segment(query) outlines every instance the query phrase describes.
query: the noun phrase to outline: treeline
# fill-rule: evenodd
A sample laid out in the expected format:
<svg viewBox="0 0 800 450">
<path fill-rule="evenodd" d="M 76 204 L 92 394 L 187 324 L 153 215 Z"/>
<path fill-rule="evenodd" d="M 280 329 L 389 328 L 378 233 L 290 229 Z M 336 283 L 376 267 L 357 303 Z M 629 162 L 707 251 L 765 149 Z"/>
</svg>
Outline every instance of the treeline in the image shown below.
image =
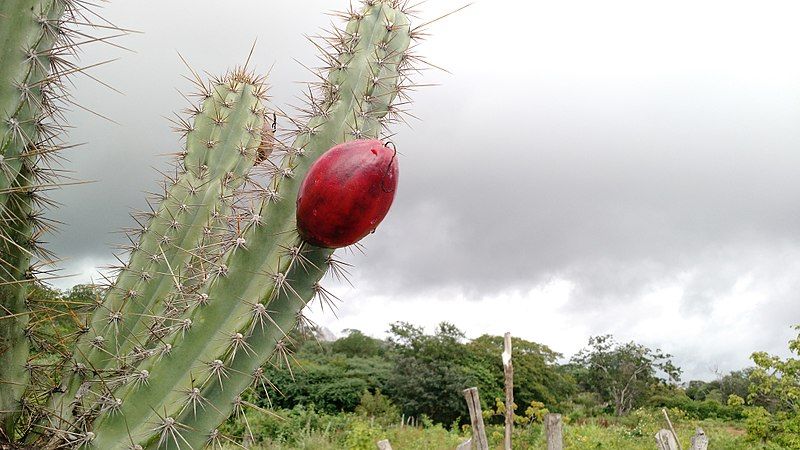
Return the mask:
<svg viewBox="0 0 800 450">
<path fill-rule="evenodd" d="M 409 324 L 399 323 L 391 326 L 390 337 L 384 341 L 367 336 L 356 330 L 350 330 L 348 335 L 333 342 L 305 341 L 290 358 L 268 368 L 268 376 L 275 387 L 266 389 L 260 399 L 263 406 L 292 407 L 297 404 L 313 405 L 318 409 L 328 412 L 353 411 L 359 406 L 364 391 L 386 397 L 406 416 L 425 416 L 436 422 L 449 425 L 455 422 L 462 422 L 469 416 L 461 392 L 466 386 L 478 386 L 488 406 L 494 406 L 494 399 L 503 397 L 503 371 L 498 348 L 502 348 L 502 337 L 484 336 L 467 342 L 462 331 L 449 324 L 441 324 L 433 335 L 425 334 L 422 329 Z M 523 411 L 534 402 L 555 410 L 575 392 L 575 383 L 567 373 L 559 368 L 556 360 L 561 356 L 547 347 L 533 342 L 514 339 L 515 398 Z"/>
<path fill-rule="evenodd" d="M 402 416 L 455 428 L 469 421 L 462 390 L 467 387 L 478 386 L 487 422 L 500 424 L 504 410 L 503 399 L 502 337 L 486 335 L 470 340 L 454 324 L 442 323 L 430 335 L 416 325 L 400 322 L 391 325 L 386 339 L 375 339 L 356 330 L 346 330 L 346 336 L 331 342 L 315 339 L 316 330 L 308 327 L 293 331 L 265 369 L 267 380 L 247 400 L 262 408 L 291 410 L 300 406 L 327 414 L 356 412 L 385 420 L 399 420 Z M 723 419 L 743 422 L 751 439 L 774 442 L 786 448 L 800 448 L 800 358 L 783 359 L 760 352 L 752 353 L 753 367 L 720 375 L 715 381 L 681 380 L 681 369 L 674 364 L 671 355 L 634 342 L 617 342 L 611 335 L 592 337 L 585 348 L 568 359 L 545 345 L 513 337 L 515 415 L 519 423 L 539 421 L 549 411 L 563 413 L 570 422 L 605 416 L 625 416 L 638 408 L 669 407 L 677 414 L 692 419 Z M 96 304 L 99 293 L 93 286 L 80 285 L 64 292 L 40 286 L 33 290 L 31 301 L 41 303 L 59 314 L 49 314 L 50 320 L 33 330 L 35 335 L 54 334 L 65 340 L 78 334 L 90 305 Z M 789 350 L 800 357 L 800 336 L 789 343 Z M 41 348 L 39 358 L 57 350 Z"/>
</svg>

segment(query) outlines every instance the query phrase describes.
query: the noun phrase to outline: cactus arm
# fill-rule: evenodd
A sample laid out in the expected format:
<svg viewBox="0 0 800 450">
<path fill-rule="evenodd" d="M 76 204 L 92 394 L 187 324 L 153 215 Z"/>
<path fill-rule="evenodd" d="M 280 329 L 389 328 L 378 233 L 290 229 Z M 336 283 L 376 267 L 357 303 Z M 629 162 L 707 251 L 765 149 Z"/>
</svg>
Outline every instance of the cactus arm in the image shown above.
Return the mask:
<svg viewBox="0 0 800 450">
<path fill-rule="evenodd" d="M 300 309 L 311 297 L 317 282 L 327 268 L 330 250 L 310 248 L 301 256 L 293 256 L 292 250 L 300 247 L 294 224 L 295 201 L 300 182 L 312 162 L 331 146 L 349 139 L 379 136 L 381 121 L 397 91 L 398 74 L 409 40 L 408 22 L 404 15 L 384 2 L 377 1 L 348 23 L 344 49 L 337 56 L 344 66 L 330 71 L 327 84 L 328 98 L 320 105 L 315 105 L 322 112 L 310 121 L 284 159 L 254 221 L 242 233 L 246 245 L 231 250 L 225 259 L 225 269 L 207 285 L 208 303 L 186 312 L 191 325 L 171 336 L 169 353 L 153 356 L 142 362 L 130 376 L 130 382 L 114 393 L 121 401 L 121 406 L 112 414 L 102 414 L 94 424 L 95 448 L 114 448 L 122 442 L 148 443 L 150 447 L 182 445 L 186 442 L 206 442 L 215 427 L 227 417 L 242 386 L 253 384 L 252 372 L 239 372 L 230 365 L 260 367 L 275 350 L 275 343 L 290 330 Z M 189 412 L 195 387 L 202 395 L 203 411 L 196 416 Z M 376 88 L 387 83 L 386 95 L 372 96 Z M 190 423 L 199 422 L 187 433 L 184 423 L 174 421 L 177 417 Z M 255 334 L 263 324 L 265 335 Z M 266 336 L 265 342 L 255 342 L 259 336 Z M 221 401 L 203 400 L 206 395 Z"/>
<path fill-rule="evenodd" d="M 42 95 L 51 78 L 51 51 L 59 35 L 59 21 L 67 5 L 61 0 L 4 0 L 0 6 L 0 99 L 0 173 L 0 207 L 5 206 L 10 191 L 22 166 L 22 155 L 31 147 L 38 146 L 52 138 L 42 120 L 50 114 L 48 102 Z"/>
<path fill-rule="evenodd" d="M 30 312 L 26 303 L 27 286 L 32 279 L 30 267 L 32 257 L 36 251 L 33 235 L 36 222 L 33 212 L 37 179 L 34 166 L 39 158 L 38 154 L 54 149 L 52 130 L 47 120 L 51 112 L 45 90 L 49 89 L 52 49 L 59 35 L 58 22 L 66 7 L 65 3 L 59 0 L 5 0 L 0 3 L 0 422 L 2 426 L 1 438 L 7 440 L 15 439 L 13 427 L 20 410 L 20 400 L 27 387 L 29 376 L 26 366 L 29 350 L 27 331 Z"/>
<path fill-rule="evenodd" d="M 122 270 L 117 281 L 93 316 L 89 333 L 80 341 L 73 365 L 80 368 L 71 376 L 63 394 L 54 396 L 52 407 L 59 427 L 70 427 L 75 420 L 72 402 L 84 381 L 105 386 L 103 380 L 118 375 L 119 369 L 136 364 L 145 354 L 156 350 L 163 334 L 175 327 L 174 316 L 196 297 L 182 286 L 189 283 L 183 269 L 193 258 L 210 258 L 204 245 L 209 227 L 219 223 L 218 210 L 230 210 L 230 198 L 234 190 L 240 187 L 254 162 L 264 120 L 261 99 L 265 94 L 265 86 L 258 79 L 256 84 L 239 80 L 235 74 L 209 88 L 204 102 L 186 136 L 186 151 L 183 162 L 184 172 L 167 191 L 162 203 L 147 225 L 127 265 Z M 81 396 L 79 415 L 92 408 L 97 398 Z"/>
<path fill-rule="evenodd" d="M 26 301 L 26 286 L 30 279 L 29 267 L 34 250 L 30 242 L 34 227 L 30 215 L 33 209 L 33 192 L 22 188 L 31 185 L 31 174 L 25 164 L 13 186 L 17 190 L 9 196 L 9 201 L 3 213 L 2 220 L 9 240 L 0 241 L 0 253 L 2 260 L 2 275 L 3 283 L 0 287 L 0 295 L 3 299 L 2 311 L 4 315 L 0 329 L 0 342 L 2 346 L 2 363 L 0 367 L 0 416 L 3 420 L 1 434 L 8 440 L 14 440 L 14 425 L 20 409 L 20 399 L 25 391 L 29 376 L 26 367 L 29 350 L 28 339 L 26 335 L 29 317 Z"/>
<path fill-rule="evenodd" d="M 234 132 L 235 127 L 225 127 L 222 122 L 241 123 L 248 127 L 260 126 L 252 117 L 251 109 L 257 109 L 258 97 L 248 85 L 242 93 L 229 92 L 228 85 L 216 85 L 211 91 L 211 96 L 205 103 L 203 113 L 195 117 L 194 129 L 187 134 L 186 172 L 170 189 L 159 210 L 148 226 L 130 262 L 120 275 L 120 281 L 109 291 L 109 297 L 93 316 L 92 326 L 104 339 L 104 348 L 89 349 L 89 362 L 95 369 L 109 366 L 106 362 L 113 358 L 126 358 L 136 345 L 146 341 L 147 328 L 152 319 L 163 316 L 166 310 L 181 305 L 166 305 L 163 298 L 178 287 L 177 282 L 185 282 L 185 275 L 180 272 L 202 245 L 205 228 L 223 206 L 223 200 L 244 182 L 244 177 L 255 162 L 256 150 L 253 143 L 241 143 L 239 131 Z M 108 314 L 124 313 L 123 318 L 116 330 Z M 91 342 L 95 335 L 85 340 Z"/>
<path fill-rule="evenodd" d="M 249 387 L 263 382 L 258 371 L 285 341 L 285 334 L 294 328 L 300 312 L 313 297 L 319 293 L 318 281 L 323 277 L 327 270 L 332 250 L 312 246 L 303 253 L 303 265 L 297 259 L 291 265 L 291 269 L 285 273 L 292 284 L 292 290 L 281 290 L 268 304 L 270 315 L 269 321 L 263 324 L 256 323 L 243 346 L 227 360 L 226 369 L 227 375 L 220 384 L 214 377 L 205 383 L 200 395 L 205 408 L 201 414 L 190 408 L 185 408 L 175 420 L 187 429 L 203 431 L 199 433 L 187 433 L 183 436 L 192 448 L 200 448 L 214 439 L 216 429 L 235 409 L 243 407 L 239 395 Z M 158 448 L 154 437 L 147 448 Z"/>
</svg>

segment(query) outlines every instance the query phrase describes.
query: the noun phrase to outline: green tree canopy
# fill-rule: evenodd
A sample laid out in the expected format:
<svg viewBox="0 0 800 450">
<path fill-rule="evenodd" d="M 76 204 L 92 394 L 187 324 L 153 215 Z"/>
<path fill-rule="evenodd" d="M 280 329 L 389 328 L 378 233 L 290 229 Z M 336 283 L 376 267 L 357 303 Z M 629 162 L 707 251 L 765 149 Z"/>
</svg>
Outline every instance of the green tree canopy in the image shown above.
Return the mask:
<svg viewBox="0 0 800 450">
<path fill-rule="evenodd" d="M 571 376 L 559 368 L 557 361 L 562 355 L 541 344 L 512 337 L 512 358 L 514 370 L 514 396 L 518 414 L 522 414 L 532 401 L 542 402 L 553 411 L 575 391 L 575 383 Z M 504 374 L 501 356 L 504 340 L 502 336 L 483 335 L 473 340 L 466 345 L 469 356 L 467 370 L 471 383 L 478 386 L 483 401 L 493 406 L 495 399 L 504 397 Z"/>
<path fill-rule="evenodd" d="M 356 356 L 361 357 L 383 356 L 385 352 L 385 346 L 383 341 L 371 337 L 363 334 L 360 330 L 354 329 L 345 330 L 348 335 L 333 342 L 331 348 L 333 352 L 343 354 L 352 357 Z"/>
<path fill-rule="evenodd" d="M 463 365 L 468 356 L 463 333 L 453 325 L 445 322 L 440 324 L 433 335 L 426 335 L 421 328 L 402 322 L 391 324 L 389 341 L 391 346 L 394 368 L 386 391 L 405 414 L 417 416 L 423 413 L 438 423 L 449 424 L 461 418 L 467 417 L 466 405 L 461 392 L 467 385 L 467 374 Z"/>
<path fill-rule="evenodd" d="M 749 401 L 767 403 L 773 409 L 788 411 L 794 414 L 800 413 L 800 332 L 797 337 L 789 342 L 789 350 L 794 355 L 785 359 L 762 352 L 754 352 L 751 357 L 756 365 L 755 369 L 750 373 L 750 388 Z M 800 324 L 794 328 L 800 331 Z"/>
<path fill-rule="evenodd" d="M 585 389 L 597 392 L 606 401 L 612 403 L 616 415 L 624 415 L 635 407 L 641 405 L 651 391 L 660 384 L 679 381 L 681 370 L 672 363 L 670 355 L 634 342 L 617 343 L 611 335 L 604 335 L 590 338 L 588 346 L 572 357 L 572 361 L 579 369 L 579 381 Z"/>
</svg>

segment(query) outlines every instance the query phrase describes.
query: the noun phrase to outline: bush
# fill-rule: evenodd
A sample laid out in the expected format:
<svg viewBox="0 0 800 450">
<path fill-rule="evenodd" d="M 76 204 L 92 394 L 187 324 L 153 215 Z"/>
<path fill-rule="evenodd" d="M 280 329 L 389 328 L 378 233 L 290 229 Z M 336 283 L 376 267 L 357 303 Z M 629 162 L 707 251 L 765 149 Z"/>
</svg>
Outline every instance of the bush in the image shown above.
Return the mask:
<svg viewBox="0 0 800 450">
<path fill-rule="evenodd" d="M 748 438 L 753 441 L 765 443 L 770 442 L 775 443 L 786 449 L 800 449 L 800 415 L 781 412 L 773 414 L 761 406 L 745 408 L 745 414 L 746 418 L 745 423 Z"/>
<path fill-rule="evenodd" d="M 574 421 L 582 418 L 599 416 L 605 413 L 610 413 L 614 411 L 607 403 L 603 402 L 601 398 L 597 393 L 589 392 L 581 392 L 572 396 L 569 401 L 565 404 L 565 409 L 569 418 Z"/>
<path fill-rule="evenodd" d="M 381 394 L 380 389 L 373 394 L 368 391 L 363 394 L 359 405 L 355 411 L 358 415 L 375 419 L 381 425 L 386 426 L 398 423 L 401 417 L 399 410 L 388 398 Z"/>
<path fill-rule="evenodd" d="M 724 405 L 715 400 L 708 399 L 700 401 L 693 400 L 686 396 L 668 396 L 658 395 L 652 397 L 649 402 L 651 406 L 658 407 L 673 408 L 678 409 L 684 412 L 688 418 L 700 420 L 718 418 L 722 419 L 739 420 L 743 418 L 743 412 L 741 407 Z"/>
</svg>

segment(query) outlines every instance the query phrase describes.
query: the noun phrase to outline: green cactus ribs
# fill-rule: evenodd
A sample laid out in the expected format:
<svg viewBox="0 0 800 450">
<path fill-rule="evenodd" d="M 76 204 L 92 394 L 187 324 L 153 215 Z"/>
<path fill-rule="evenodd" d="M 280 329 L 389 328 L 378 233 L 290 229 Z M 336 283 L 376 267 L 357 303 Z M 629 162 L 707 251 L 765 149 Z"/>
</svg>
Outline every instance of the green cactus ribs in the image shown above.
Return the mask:
<svg viewBox="0 0 800 450">
<path fill-rule="evenodd" d="M 78 46 L 103 40 L 92 38 L 90 34 L 98 29 L 87 26 L 80 32 L 76 31 L 78 19 L 86 11 L 82 2 L 74 0 L 5 0 L 0 3 L 0 131 L 0 423 L 0 440 L 13 441 L 26 433 L 29 420 L 18 420 L 21 414 L 28 413 L 37 406 L 36 399 L 42 397 L 40 389 L 50 389 L 53 385 L 46 374 L 53 369 L 37 362 L 38 353 L 30 354 L 31 343 L 38 339 L 39 315 L 46 321 L 50 311 L 28 301 L 28 287 L 34 281 L 47 279 L 53 256 L 39 245 L 43 233 L 50 231 L 53 223 L 43 219 L 43 211 L 53 204 L 42 193 L 60 185 L 63 178 L 58 171 L 51 169 L 51 161 L 63 147 L 60 106 L 73 103 L 64 87 L 64 77 L 84 70 L 71 61 Z M 113 25 L 105 24 L 103 32 L 114 29 Z"/>
<path fill-rule="evenodd" d="M 180 153 L 176 176 L 165 181 L 164 194 L 143 218 L 148 220 L 130 238 L 133 243 L 128 263 L 120 267 L 115 283 L 107 289 L 105 298 L 93 314 L 88 331 L 79 341 L 72 365 L 74 371 L 62 394 L 55 396 L 53 405 L 59 428 L 69 427 L 76 421 L 85 421 L 104 408 L 99 403 L 118 385 L 124 384 L 128 371 L 148 355 L 164 352 L 163 339 L 185 326 L 181 314 L 196 303 L 204 301 L 204 293 L 197 291 L 204 280 L 220 267 L 217 262 L 225 247 L 235 200 L 234 193 L 242 187 L 257 157 L 265 121 L 264 102 L 267 90 L 264 80 L 247 73 L 243 69 L 234 71 L 206 85 L 198 79 L 199 95 L 203 100 L 202 104 L 190 109 L 191 119 L 177 121 L 186 141 L 185 149 Z"/>
</svg>

